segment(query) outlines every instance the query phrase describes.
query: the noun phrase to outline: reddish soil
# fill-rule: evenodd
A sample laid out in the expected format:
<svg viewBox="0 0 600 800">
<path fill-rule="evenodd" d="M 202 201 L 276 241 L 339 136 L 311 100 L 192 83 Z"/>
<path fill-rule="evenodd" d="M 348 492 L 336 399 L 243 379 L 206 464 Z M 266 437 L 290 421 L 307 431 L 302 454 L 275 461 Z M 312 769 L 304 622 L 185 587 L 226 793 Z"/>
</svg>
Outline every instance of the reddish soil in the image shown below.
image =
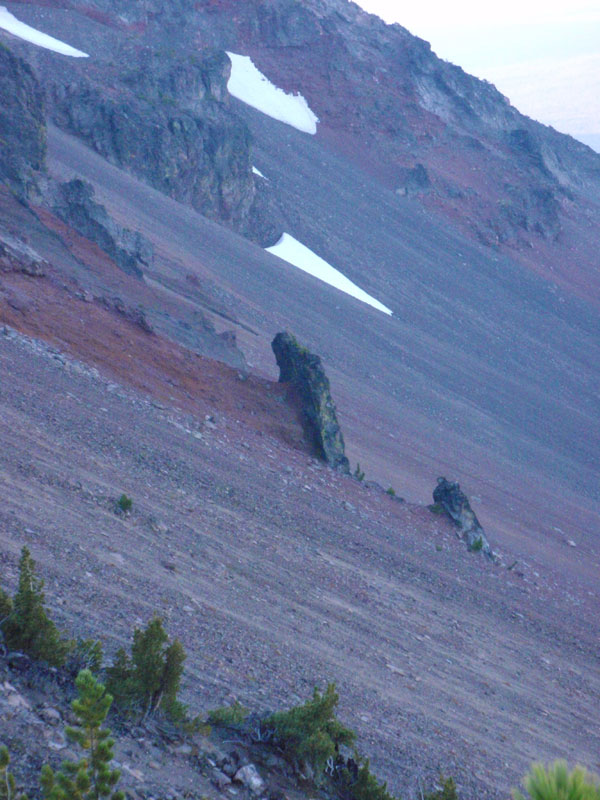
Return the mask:
<svg viewBox="0 0 600 800">
<path fill-rule="evenodd" d="M 230 416 L 242 419 L 246 427 L 283 438 L 291 445 L 308 452 L 303 436 L 296 405 L 288 387 L 253 375 L 246 376 L 222 363 L 200 356 L 154 333 L 149 333 L 120 313 L 106 309 L 102 304 L 60 287 L 57 281 L 46 277 L 34 278 L 14 273 L 0 277 L 0 321 L 23 333 L 50 343 L 71 356 L 100 369 L 102 373 L 159 401 L 200 417 L 218 410 Z"/>
</svg>

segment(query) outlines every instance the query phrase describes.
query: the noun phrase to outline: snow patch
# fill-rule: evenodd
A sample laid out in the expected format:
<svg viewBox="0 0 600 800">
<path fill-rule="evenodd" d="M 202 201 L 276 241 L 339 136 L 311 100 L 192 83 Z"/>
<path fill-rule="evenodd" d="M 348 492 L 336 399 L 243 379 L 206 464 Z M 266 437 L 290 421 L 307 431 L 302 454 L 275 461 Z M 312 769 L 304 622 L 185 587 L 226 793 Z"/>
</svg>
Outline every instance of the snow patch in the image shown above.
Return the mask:
<svg viewBox="0 0 600 800">
<path fill-rule="evenodd" d="M 253 166 L 252 167 L 252 172 L 256 175 L 260 177 L 265 180 L 268 180 L 265 176 L 257 167 Z"/>
<path fill-rule="evenodd" d="M 231 75 L 227 85 L 228 90 L 231 95 L 271 117 L 287 124 L 301 131 L 314 135 L 317 131 L 318 118 L 309 107 L 305 98 L 299 94 L 293 95 L 287 93 L 270 82 L 257 68 L 253 63 L 250 57 L 227 52 L 232 64 Z"/>
<path fill-rule="evenodd" d="M 37 45 L 61 54 L 73 57 L 89 57 L 87 54 L 79 50 L 20 21 L 4 7 L 0 6 L 0 28 L 20 38 Z"/>
<path fill-rule="evenodd" d="M 352 282 L 338 270 L 333 267 L 303 244 L 287 233 L 283 233 L 279 241 L 272 247 L 266 248 L 267 251 L 332 286 L 371 306 L 391 316 L 392 311 Z"/>
</svg>

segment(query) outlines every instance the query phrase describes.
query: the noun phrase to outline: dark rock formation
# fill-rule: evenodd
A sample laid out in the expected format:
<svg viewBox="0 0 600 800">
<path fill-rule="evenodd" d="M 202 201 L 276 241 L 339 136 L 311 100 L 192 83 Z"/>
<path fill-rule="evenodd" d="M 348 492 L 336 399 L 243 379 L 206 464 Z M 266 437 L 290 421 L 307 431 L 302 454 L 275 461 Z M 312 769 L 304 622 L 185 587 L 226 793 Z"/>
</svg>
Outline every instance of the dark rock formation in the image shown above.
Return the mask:
<svg viewBox="0 0 600 800">
<path fill-rule="evenodd" d="M 416 195 L 427 192 L 432 188 L 428 173 L 423 164 L 419 163 L 412 168 L 407 168 L 399 170 L 399 186 L 395 191 L 399 196 Z"/>
<path fill-rule="evenodd" d="M 349 461 L 346 457 L 343 436 L 337 420 L 335 406 L 331 397 L 329 381 L 323 368 L 320 357 L 311 353 L 297 342 L 294 336 L 287 332 L 281 332 L 276 335 L 272 342 L 272 347 L 280 372 L 279 382 L 292 384 L 299 394 L 302 406 L 303 422 L 306 436 L 314 445 L 319 456 L 331 466 L 345 473 L 349 473 Z"/>
<path fill-rule="evenodd" d="M 263 246 L 270 246 L 281 236 L 282 228 L 272 221 L 278 216 L 268 197 L 270 190 L 265 186 L 258 191 L 252 171 L 250 134 L 246 123 L 237 116 L 230 105 L 227 87 L 231 64 L 225 52 L 211 52 L 179 61 L 148 49 L 121 53 L 125 69 L 115 78 L 118 87 L 108 90 L 104 83 L 83 75 L 66 83 L 57 80 L 48 88 L 52 99 L 50 110 L 55 123 L 81 138 L 113 164 L 132 172 L 160 191 L 191 206 L 209 218 L 222 223 Z"/>
<path fill-rule="evenodd" d="M 51 203 L 54 212 L 83 236 L 98 245 L 124 271 L 137 277 L 142 277 L 141 265 L 151 265 L 153 258 L 152 244 L 139 233 L 121 227 L 109 216 L 104 207 L 93 199 L 94 191 L 91 184 L 78 179 L 55 186 Z"/>
<path fill-rule="evenodd" d="M 7 184 L 25 199 L 36 185 L 34 172 L 44 167 L 46 151 L 46 130 L 44 112 L 43 92 L 31 68 L 21 59 L 12 54 L 10 50 L 0 43 L 0 182 Z"/>
<path fill-rule="evenodd" d="M 469 550 L 481 551 L 489 558 L 494 559 L 494 554 L 485 536 L 483 529 L 471 507 L 467 497 L 457 482 L 449 482 L 445 477 L 439 477 L 433 493 L 434 502 L 441 506 L 460 530 L 461 536 L 466 542 Z"/>
</svg>

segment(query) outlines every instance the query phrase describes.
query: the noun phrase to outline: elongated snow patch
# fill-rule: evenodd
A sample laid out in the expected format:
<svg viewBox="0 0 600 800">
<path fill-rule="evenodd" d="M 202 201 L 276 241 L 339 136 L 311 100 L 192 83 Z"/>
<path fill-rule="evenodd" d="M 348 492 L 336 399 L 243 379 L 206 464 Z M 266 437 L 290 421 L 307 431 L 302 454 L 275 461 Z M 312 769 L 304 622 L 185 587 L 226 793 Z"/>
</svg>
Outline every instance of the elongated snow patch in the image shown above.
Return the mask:
<svg viewBox="0 0 600 800">
<path fill-rule="evenodd" d="M 88 57 L 88 54 L 77 49 L 20 21 L 4 7 L 0 6 L 0 28 L 1 28 L 18 37 L 37 45 L 61 54 L 73 57 Z"/>
<path fill-rule="evenodd" d="M 317 278 L 386 314 L 391 315 L 392 311 L 360 288 L 340 272 L 288 233 L 284 233 L 279 241 L 273 246 L 265 249 L 271 253 Z"/>
<path fill-rule="evenodd" d="M 253 63 L 250 57 L 228 52 L 232 65 L 231 75 L 227 85 L 228 90 L 231 95 L 271 117 L 292 126 L 301 131 L 314 135 L 317 131 L 318 118 L 309 107 L 305 98 L 299 94 L 293 95 L 287 93 L 270 82 L 257 68 Z"/>
</svg>

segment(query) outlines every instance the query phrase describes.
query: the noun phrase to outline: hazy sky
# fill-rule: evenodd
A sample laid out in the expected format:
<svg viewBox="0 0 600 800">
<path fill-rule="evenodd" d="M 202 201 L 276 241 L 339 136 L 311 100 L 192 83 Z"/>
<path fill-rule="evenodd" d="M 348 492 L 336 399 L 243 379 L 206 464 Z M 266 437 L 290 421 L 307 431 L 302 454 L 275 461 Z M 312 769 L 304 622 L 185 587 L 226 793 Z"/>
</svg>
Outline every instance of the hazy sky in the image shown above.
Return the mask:
<svg viewBox="0 0 600 800">
<path fill-rule="evenodd" d="M 600 0 L 504 0 L 495 4 L 481 0 L 421 0 L 409 3 L 398 0 L 356 0 L 362 7 L 390 22 L 398 22 L 413 33 L 430 42 L 434 51 L 441 57 L 459 65 L 469 72 L 493 82 L 524 113 L 571 134 L 600 150 Z"/>
</svg>

